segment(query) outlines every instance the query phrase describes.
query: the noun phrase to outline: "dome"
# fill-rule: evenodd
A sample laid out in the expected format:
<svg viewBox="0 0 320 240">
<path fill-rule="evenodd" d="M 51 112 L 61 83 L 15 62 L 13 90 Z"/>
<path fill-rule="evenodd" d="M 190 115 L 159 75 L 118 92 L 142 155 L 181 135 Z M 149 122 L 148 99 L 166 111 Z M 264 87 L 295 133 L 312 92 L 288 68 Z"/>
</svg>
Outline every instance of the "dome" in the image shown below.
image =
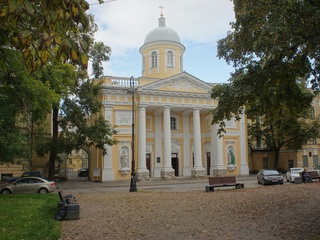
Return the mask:
<svg viewBox="0 0 320 240">
<path fill-rule="evenodd" d="M 178 34 L 173 29 L 166 27 L 165 22 L 165 18 L 161 16 L 159 19 L 159 26 L 148 33 L 145 38 L 144 44 L 146 44 L 158 41 L 168 41 L 180 43 L 180 38 Z"/>
</svg>

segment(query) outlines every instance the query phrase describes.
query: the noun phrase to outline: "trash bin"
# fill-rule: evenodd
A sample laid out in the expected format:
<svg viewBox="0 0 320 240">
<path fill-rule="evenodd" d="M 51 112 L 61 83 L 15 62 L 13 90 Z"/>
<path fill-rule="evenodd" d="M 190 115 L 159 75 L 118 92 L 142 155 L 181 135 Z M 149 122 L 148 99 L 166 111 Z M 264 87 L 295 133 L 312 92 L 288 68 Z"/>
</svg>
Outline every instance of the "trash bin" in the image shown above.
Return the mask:
<svg viewBox="0 0 320 240">
<path fill-rule="evenodd" d="M 80 217 L 80 206 L 77 202 L 75 196 L 72 194 L 62 195 L 62 190 L 59 190 L 58 193 L 60 198 L 60 202 L 58 204 L 58 209 L 56 213 L 55 214 L 55 219 L 59 221 L 66 220 L 70 220 L 79 219 Z"/>
<path fill-rule="evenodd" d="M 295 184 L 301 184 L 302 182 L 302 178 L 300 177 L 295 177 Z"/>
<path fill-rule="evenodd" d="M 80 217 L 80 205 L 77 203 L 69 203 L 71 204 L 67 204 L 67 212 L 66 219 L 68 220 L 72 220 L 79 219 Z"/>
</svg>

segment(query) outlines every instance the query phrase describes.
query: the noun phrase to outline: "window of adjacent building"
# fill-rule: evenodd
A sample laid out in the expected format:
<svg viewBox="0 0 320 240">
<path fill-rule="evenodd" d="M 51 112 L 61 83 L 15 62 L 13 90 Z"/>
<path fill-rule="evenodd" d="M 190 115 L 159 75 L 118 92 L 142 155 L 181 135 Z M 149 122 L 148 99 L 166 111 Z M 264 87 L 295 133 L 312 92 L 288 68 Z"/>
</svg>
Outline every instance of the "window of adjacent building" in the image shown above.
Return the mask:
<svg viewBox="0 0 320 240">
<path fill-rule="evenodd" d="M 269 158 L 265 157 L 263 159 L 263 168 L 269 168 L 268 163 L 268 159 Z"/>
<path fill-rule="evenodd" d="M 312 109 L 309 111 L 311 111 L 310 116 L 311 114 L 311 118 L 315 118 L 315 110 L 313 106 Z"/>
<path fill-rule="evenodd" d="M 171 117 L 170 120 L 171 131 L 172 130 L 177 130 L 177 122 L 175 117 Z"/>
<path fill-rule="evenodd" d="M 313 138 L 312 140 L 312 144 L 317 144 L 317 138 Z"/>
<path fill-rule="evenodd" d="M 318 155 L 313 155 L 313 166 L 318 166 Z"/>
<path fill-rule="evenodd" d="M 157 56 L 157 52 L 155 51 L 153 51 L 151 55 L 151 67 L 154 68 L 158 66 L 157 61 L 158 63 Z"/>
<path fill-rule="evenodd" d="M 302 158 L 303 166 L 308 166 L 308 156 L 307 155 L 303 155 Z"/>
<path fill-rule="evenodd" d="M 172 51 L 168 51 L 167 54 L 167 67 L 173 67 L 174 66 L 173 63 L 173 52 Z"/>
</svg>

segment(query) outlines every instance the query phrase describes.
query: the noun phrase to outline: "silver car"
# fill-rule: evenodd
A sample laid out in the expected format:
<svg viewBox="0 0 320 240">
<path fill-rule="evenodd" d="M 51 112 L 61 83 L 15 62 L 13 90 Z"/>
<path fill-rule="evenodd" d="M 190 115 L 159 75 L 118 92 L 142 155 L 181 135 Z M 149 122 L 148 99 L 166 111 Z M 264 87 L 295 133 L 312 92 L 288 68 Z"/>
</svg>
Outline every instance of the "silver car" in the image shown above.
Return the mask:
<svg viewBox="0 0 320 240">
<path fill-rule="evenodd" d="M 289 168 L 289 169 L 286 174 L 286 180 L 289 182 L 295 182 L 295 178 L 297 177 L 300 177 L 299 173 L 303 171 L 305 169 L 303 168 Z"/>
<path fill-rule="evenodd" d="M 37 193 L 44 194 L 52 192 L 54 192 L 56 188 L 55 186 L 55 182 L 44 179 L 37 177 L 23 177 L 11 183 L 7 183 L 2 185 L 0 185 L 0 192 L 1 194 L 22 193 Z"/>
</svg>

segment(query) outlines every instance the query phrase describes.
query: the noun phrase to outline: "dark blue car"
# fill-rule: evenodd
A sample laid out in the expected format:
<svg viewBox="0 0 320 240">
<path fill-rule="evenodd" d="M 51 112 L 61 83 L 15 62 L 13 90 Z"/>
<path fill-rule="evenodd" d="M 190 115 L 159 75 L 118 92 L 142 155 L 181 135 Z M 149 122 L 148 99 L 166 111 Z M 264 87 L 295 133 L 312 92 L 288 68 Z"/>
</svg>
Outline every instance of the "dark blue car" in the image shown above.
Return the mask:
<svg viewBox="0 0 320 240">
<path fill-rule="evenodd" d="M 32 176 L 39 177 L 45 179 L 46 179 L 44 175 L 39 171 L 26 171 L 25 173 L 24 171 L 20 177 L 13 177 L 8 179 L 7 182 L 10 183 L 11 183 L 23 177 L 28 177 Z"/>
</svg>

